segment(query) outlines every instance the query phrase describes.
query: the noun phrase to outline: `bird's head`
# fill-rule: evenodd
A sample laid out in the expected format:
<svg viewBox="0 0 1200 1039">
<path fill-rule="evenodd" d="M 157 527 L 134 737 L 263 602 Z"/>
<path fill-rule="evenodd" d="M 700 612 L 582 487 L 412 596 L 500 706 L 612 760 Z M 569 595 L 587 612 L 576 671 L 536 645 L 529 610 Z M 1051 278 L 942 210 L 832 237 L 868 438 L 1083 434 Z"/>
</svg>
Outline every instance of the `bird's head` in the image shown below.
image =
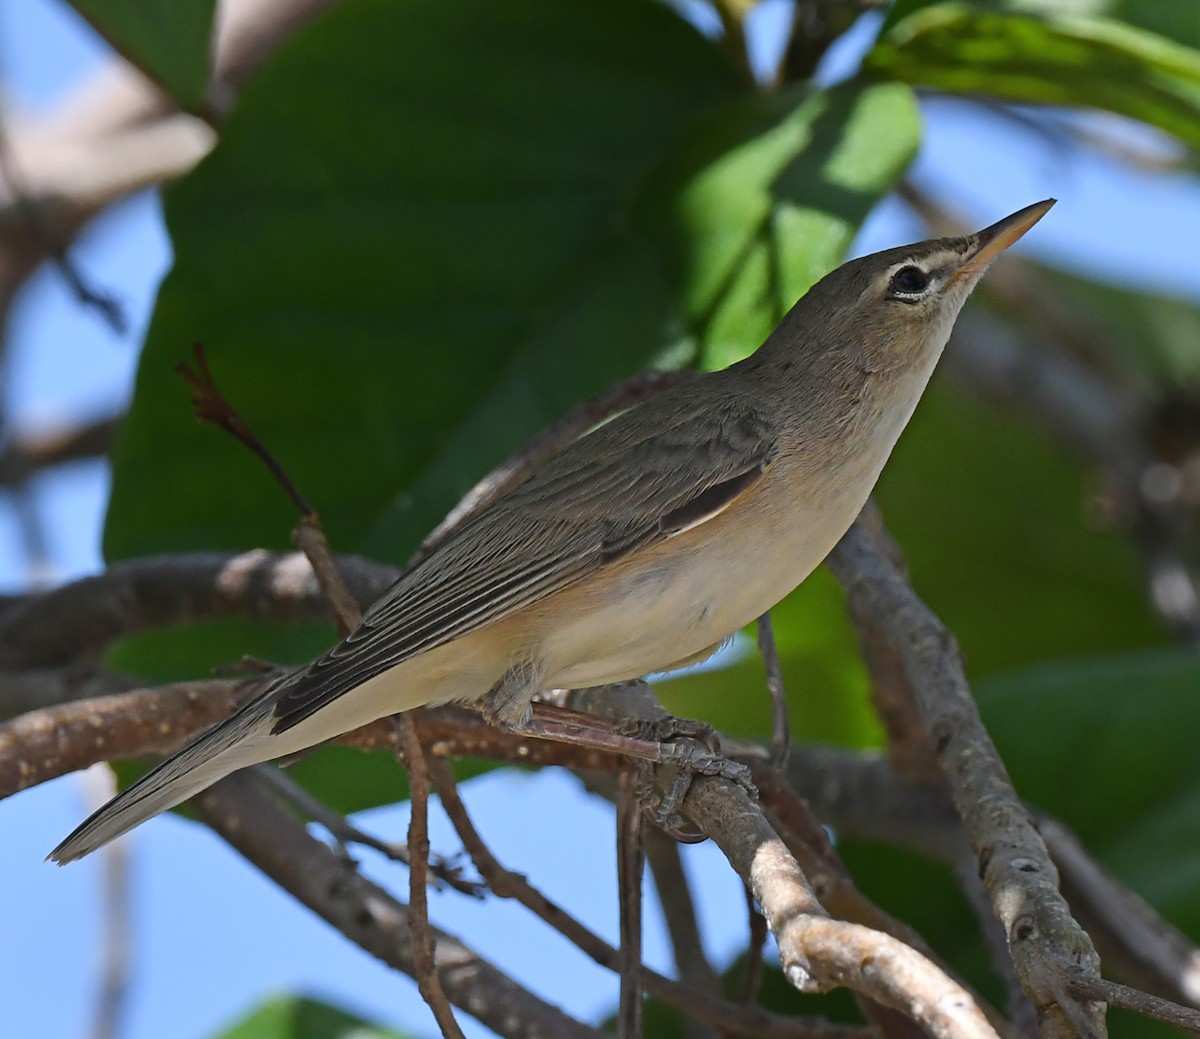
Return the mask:
<svg viewBox="0 0 1200 1039">
<path fill-rule="evenodd" d="M 945 344 L 962 305 L 989 265 L 1002 251 L 1019 239 L 1055 204 L 1051 198 L 1020 210 L 977 233 L 962 237 L 934 239 L 873 254 L 847 262 L 814 285 L 779 328 L 782 350 L 795 349 L 797 336 L 815 354 L 844 352 L 869 371 L 883 372 L 891 370 L 931 370 Z"/>
</svg>

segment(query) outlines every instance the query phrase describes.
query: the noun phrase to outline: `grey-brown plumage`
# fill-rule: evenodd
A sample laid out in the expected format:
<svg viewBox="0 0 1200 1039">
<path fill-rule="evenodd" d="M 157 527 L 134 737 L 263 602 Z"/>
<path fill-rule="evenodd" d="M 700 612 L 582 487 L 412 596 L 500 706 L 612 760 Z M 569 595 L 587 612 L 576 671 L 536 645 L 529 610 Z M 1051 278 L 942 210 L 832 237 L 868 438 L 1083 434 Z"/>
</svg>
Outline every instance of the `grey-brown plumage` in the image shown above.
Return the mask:
<svg viewBox="0 0 1200 1039">
<path fill-rule="evenodd" d="M 319 659 L 284 678 L 101 808 L 50 854 L 59 863 L 73 860 L 247 764 L 295 752 L 385 715 L 425 704 L 457 700 L 478 702 L 491 719 L 520 728 L 539 688 L 597 686 L 694 661 L 786 595 L 821 561 L 861 508 L 935 366 L 961 305 L 990 261 L 1050 209 L 1049 200 L 1016 213 L 978 235 L 921 243 L 850 261 L 814 286 L 752 357 L 726 370 L 698 376 L 636 406 L 573 443 L 449 537 L 405 574 L 365 615 L 355 631 Z"/>
</svg>

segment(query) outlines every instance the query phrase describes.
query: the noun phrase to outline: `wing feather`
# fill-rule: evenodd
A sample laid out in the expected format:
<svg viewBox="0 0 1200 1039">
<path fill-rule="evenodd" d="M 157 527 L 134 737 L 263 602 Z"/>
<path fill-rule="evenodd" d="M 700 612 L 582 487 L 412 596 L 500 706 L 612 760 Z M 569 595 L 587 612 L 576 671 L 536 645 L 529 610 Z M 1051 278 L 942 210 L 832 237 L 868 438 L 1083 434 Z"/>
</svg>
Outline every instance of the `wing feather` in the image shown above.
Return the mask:
<svg viewBox="0 0 1200 1039">
<path fill-rule="evenodd" d="M 354 632 L 281 688 L 275 708 L 273 732 L 284 732 L 350 689 L 415 656 L 516 613 L 573 584 L 635 548 L 695 526 L 715 516 L 759 480 L 776 452 L 771 426 L 754 401 L 700 392 L 696 380 L 673 391 L 666 391 L 570 445 L 529 478 L 461 528 L 406 573 L 367 612 Z"/>
</svg>

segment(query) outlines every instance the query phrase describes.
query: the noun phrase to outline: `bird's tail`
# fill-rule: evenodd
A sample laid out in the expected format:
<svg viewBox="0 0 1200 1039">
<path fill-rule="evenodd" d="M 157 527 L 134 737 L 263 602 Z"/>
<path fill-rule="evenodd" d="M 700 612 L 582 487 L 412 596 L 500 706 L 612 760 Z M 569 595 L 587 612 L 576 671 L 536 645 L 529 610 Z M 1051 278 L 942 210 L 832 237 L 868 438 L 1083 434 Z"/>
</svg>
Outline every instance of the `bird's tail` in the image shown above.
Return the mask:
<svg viewBox="0 0 1200 1039">
<path fill-rule="evenodd" d="M 269 690 L 245 705 L 229 718 L 210 729 L 180 751 L 166 759 L 91 815 L 48 855 L 49 860 L 64 864 L 85 856 L 155 815 L 183 802 L 237 769 L 275 755 L 275 751 L 263 752 L 262 745 L 270 741 L 275 698 Z"/>
</svg>

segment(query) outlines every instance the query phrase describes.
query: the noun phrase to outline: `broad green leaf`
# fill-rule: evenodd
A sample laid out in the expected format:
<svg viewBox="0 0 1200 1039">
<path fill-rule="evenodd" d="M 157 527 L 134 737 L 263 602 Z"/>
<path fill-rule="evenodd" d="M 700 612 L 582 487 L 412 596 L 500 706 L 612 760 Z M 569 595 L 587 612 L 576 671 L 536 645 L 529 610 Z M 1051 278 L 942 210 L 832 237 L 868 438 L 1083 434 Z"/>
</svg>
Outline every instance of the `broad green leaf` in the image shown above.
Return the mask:
<svg viewBox="0 0 1200 1039">
<path fill-rule="evenodd" d="M 1200 934 L 1200 765 L 1195 736 L 1200 729 L 1200 656 L 1191 651 L 1158 650 L 1131 654 L 1064 660 L 994 677 L 976 687 L 981 712 L 1022 797 L 1066 823 L 1099 859 L 1186 932 Z"/>
<path fill-rule="evenodd" d="M 118 444 L 105 545 L 109 558 L 200 545 L 285 544 L 293 510 L 246 449 L 210 429 L 196 430 L 174 364 L 201 340 L 223 389 L 319 508 L 334 546 L 359 549 L 382 514 L 452 439 L 462 421 L 507 385 L 514 416 L 476 447 L 473 470 L 453 474 L 461 491 L 518 438 L 584 395 L 643 365 L 664 337 L 657 319 L 671 301 L 642 254 L 629 257 L 611 241 L 610 228 L 627 220 L 628 198 L 684 125 L 738 88 L 718 50 L 664 6 L 635 0 L 596 6 L 549 0 L 519 3 L 366 0 L 332 8 L 289 40 L 248 87 L 211 157 L 169 192 L 165 209 L 177 262 L 162 287 L 140 367 L 130 417 Z M 647 287 L 595 331 L 587 322 L 620 282 L 635 291 Z M 388 545 L 387 558 L 403 559 L 414 545 Z M 434 519 L 451 502 L 448 494 L 426 507 Z M 153 509 L 145 504 L 148 487 L 158 490 Z"/>
<path fill-rule="evenodd" d="M 71 0 L 72 4 L 119 53 L 168 92 L 183 109 L 196 112 L 203 109 L 211 56 L 215 0 Z"/>
<path fill-rule="evenodd" d="M 1200 150 L 1200 51 L 1116 21 L 1092 18 L 1008 15 L 968 3 L 952 2 L 925 7 L 896 22 L 880 39 L 865 61 L 865 69 L 895 79 L 956 93 L 981 94 L 1018 102 L 1100 108 L 1141 121 L 1173 134 L 1194 150 Z"/>
<path fill-rule="evenodd" d="M 878 493 L 885 519 L 907 555 L 914 587 L 958 637 L 972 678 L 1055 657 L 1158 645 L 1167 635 L 1146 601 L 1140 564 L 1132 546 L 1120 535 L 1097 527 L 1089 512 L 1090 476 L 1081 464 L 1063 454 L 1042 432 L 1014 416 L 979 403 L 954 383 L 935 380 L 881 477 Z"/>
<path fill-rule="evenodd" d="M 704 367 L 722 367 L 752 353 L 797 298 L 841 260 L 858 225 L 910 162 L 918 139 L 917 114 L 911 92 L 901 85 L 851 85 L 815 94 L 802 87 L 769 96 L 750 94 L 710 106 L 658 159 L 625 201 L 625 209 L 588 259 L 589 281 L 563 301 L 564 317 L 524 341 L 521 354 L 384 517 L 364 546 L 370 554 L 388 557 L 395 544 L 414 544 L 471 483 L 498 432 L 513 445 L 604 384 L 577 381 L 584 370 L 615 354 L 614 344 L 641 345 L 643 360 L 628 367 L 696 361 Z M 579 359 L 579 369 L 563 369 L 563 356 Z"/>
<path fill-rule="evenodd" d="M 287 996 L 269 1000 L 233 1026 L 217 1034 L 213 1039 L 405 1039 L 401 1033 L 372 1024 L 329 1004 L 307 997 Z"/>
<path fill-rule="evenodd" d="M 1105 18 L 1121 21 L 1194 48 L 1200 48 L 1200 4 L 1175 0 L 969 0 L 972 9 L 1046 17 Z M 885 24 L 885 29 L 907 17 L 919 9 L 937 4 L 943 0 L 897 0 L 889 12 Z"/>
<path fill-rule="evenodd" d="M 1034 265 L 1034 276 L 1055 299 L 1062 313 L 1068 314 L 1107 366 L 1131 383 L 1140 385 L 1152 397 L 1193 387 L 1200 376 L 1200 354 L 1195 345 L 1200 339 L 1200 306 L 1189 300 L 1098 281 L 1043 265 Z"/>
<path fill-rule="evenodd" d="M 678 148 L 664 179 L 665 202 L 650 210 L 671 220 L 655 225 L 656 236 L 665 241 L 674 283 L 680 286 L 688 322 L 700 342 L 703 367 L 722 368 L 750 354 L 813 283 L 841 262 L 857 228 L 883 192 L 899 177 L 913 156 L 919 136 L 918 114 L 910 91 L 895 84 L 868 87 L 852 84 L 832 91 L 812 93 L 798 87 L 768 96 L 752 96 L 719 112 Z"/>
</svg>

